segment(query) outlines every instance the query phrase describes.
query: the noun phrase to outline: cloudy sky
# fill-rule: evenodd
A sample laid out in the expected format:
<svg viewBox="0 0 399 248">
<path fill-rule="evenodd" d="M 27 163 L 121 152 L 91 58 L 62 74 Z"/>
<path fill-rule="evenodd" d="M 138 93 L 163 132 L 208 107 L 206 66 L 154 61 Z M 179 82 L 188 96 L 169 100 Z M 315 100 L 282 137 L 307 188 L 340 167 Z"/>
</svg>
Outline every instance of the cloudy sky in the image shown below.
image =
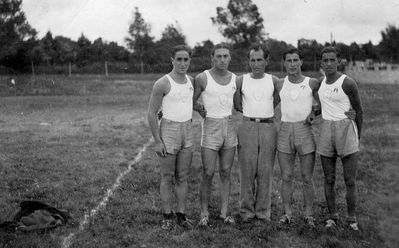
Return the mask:
<svg viewBox="0 0 399 248">
<path fill-rule="evenodd" d="M 216 43 L 224 40 L 218 31 L 217 27 L 213 25 L 210 18 L 216 16 L 216 6 L 226 7 L 229 0 L 23 0 L 23 9 L 29 22 L 39 33 L 38 37 L 42 38 L 49 29 L 54 36 L 61 35 L 76 40 L 82 33 L 91 40 L 101 37 L 107 41 L 115 41 L 124 46 L 124 39 L 127 35 L 129 23 L 133 18 L 134 7 L 138 7 L 146 22 L 152 26 L 151 33 L 156 39 L 160 38 L 162 32 L 167 25 L 178 23 L 186 37 L 189 45 L 193 46 L 197 43 L 209 39 Z M 354 41 L 361 44 L 371 41 L 376 45 L 381 39 L 380 32 L 386 28 L 389 23 L 399 26 L 399 0 L 252 0 L 258 7 L 263 18 L 265 29 L 271 38 L 285 41 L 295 46 L 299 38 L 314 39 L 321 43 L 329 41 L 331 33 L 336 41 L 348 44 Z"/>
</svg>

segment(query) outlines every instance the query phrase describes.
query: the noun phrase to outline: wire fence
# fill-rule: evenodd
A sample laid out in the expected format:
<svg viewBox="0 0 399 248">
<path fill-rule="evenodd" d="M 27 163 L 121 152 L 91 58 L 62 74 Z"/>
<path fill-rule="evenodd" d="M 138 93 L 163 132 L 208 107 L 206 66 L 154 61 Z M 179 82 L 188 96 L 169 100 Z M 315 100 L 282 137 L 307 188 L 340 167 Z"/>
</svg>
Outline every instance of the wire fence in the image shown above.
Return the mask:
<svg viewBox="0 0 399 248">
<path fill-rule="evenodd" d="M 105 84 L 121 78 L 130 80 L 148 75 L 153 79 L 158 75 L 170 72 L 172 69 L 172 63 L 158 63 L 154 64 L 136 63 L 120 62 L 122 61 L 112 62 L 104 61 L 102 62 L 96 62 L 82 66 L 74 63 L 58 65 L 42 64 L 37 65 L 32 63 L 16 70 L 10 67 L 0 66 L 0 96 L 36 95 L 81 94 L 86 94 L 86 87 L 82 90 L 77 90 L 81 85 L 77 82 L 80 81 L 95 78 Z M 193 76 L 211 67 L 211 62 L 209 57 L 193 57 L 191 61 L 188 73 Z M 250 68 L 246 58 L 241 61 L 232 61 L 229 66 L 229 70 L 238 74 L 249 72 Z M 284 76 L 284 67 L 282 61 L 270 61 L 267 66 L 266 71 L 280 76 Z M 309 63 L 305 62 L 301 68 L 309 68 L 313 71 L 318 71 L 319 64 Z M 155 77 L 151 74 L 157 74 Z M 84 75 L 90 75 L 88 78 Z M 314 70 L 312 68 L 318 68 Z"/>
<path fill-rule="evenodd" d="M 8 67 L 0 66 L 0 75 L 15 75 L 19 74 L 46 75 L 58 74 L 62 75 L 91 74 L 107 75 L 112 74 L 151 73 L 166 73 L 171 71 L 172 67 L 171 63 L 156 63 L 152 64 L 144 63 L 132 63 L 116 61 L 118 62 L 101 61 L 103 62 L 95 62 L 84 66 L 72 63 L 57 65 L 45 64 L 35 65 L 37 64 L 26 65 L 18 68 L 18 70 Z M 211 64 L 209 58 L 193 58 L 190 65 L 189 72 L 194 73 L 200 72 L 210 68 Z M 242 62 L 231 62 L 228 69 L 235 72 L 242 72 L 251 71 L 248 63 L 246 60 Z M 282 61 L 270 61 L 267 66 L 266 70 L 272 72 L 284 72 L 284 67 Z M 305 61 L 302 66 L 302 71 L 318 71 L 320 66 L 318 62 L 309 62 Z"/>
<path fill-rule="evenodd" d="M 16 70 L 10 67 L 0 66 L 0 96 L 39 95 L 56 95 L 87 94 L 86 84 L 82 89 L 82 81 L 91 80 L 105 85 L 117 81 L 129 81 L 140 80 L 144 82 L 152 81 L 161 75 L 169 72 L 172 68 L 171 63 L 161 63 L 153 64 L 103 61 L 93 63 L 83 66 L 71 63 L 60 65 L 37 65 L 33 64 Z M 368 68 L 351 63 L 338 69 L 351 76 L 359 82 L 380 82 L 397 84 L 399 76 L 399 64 L 390 64 L 383 67 L 379 64 L 375 64 L 372 71 Z M 211 65 L 209 57 L 205 58 L 194 57 L 191 62 L 188 74 L 194 77 L 199 73 L 211 67 Z M 304 61 L 302 65 L 302 70 L 304 75 L 318 78 L 321 76 L 320 70 L 320 65 L 318 61 Z M 270 61 L 267 66 L 266 71 L 280 77 L 284 77 L 286 74 L 282 61 Z M 230 63 L 229 70 L 237 74 L 240 74 L 251 71 L 247 59 L 243 59 L 242 62 L 234 62 Z"/>
</svg>

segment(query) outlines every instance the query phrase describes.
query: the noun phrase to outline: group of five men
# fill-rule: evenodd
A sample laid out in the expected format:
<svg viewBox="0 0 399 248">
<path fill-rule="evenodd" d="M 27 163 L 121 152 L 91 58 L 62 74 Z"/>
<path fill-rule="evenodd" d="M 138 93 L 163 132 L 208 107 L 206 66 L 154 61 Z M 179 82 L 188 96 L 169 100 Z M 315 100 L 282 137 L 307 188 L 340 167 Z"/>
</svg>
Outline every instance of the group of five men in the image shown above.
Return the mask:
<svg viewBox="0 0 399 248">
<path fill-rule="evenodd" d="M 236 150 L 237 149 L 240 168 L 240 216 L 243 222 L 249 222 L 254 218 L 268 222 L 271 217 L 271 200 L 273 169 L 277 149 L 282 179 L 282 197 L 285 214 L 279 219 L 281 223 L 290 223 L 292 219 L 293 172 L 296 152 L 299 157 L 305 207 L 304 220 L 311 227 L 316 226 L 313 214 L 314 187 L 312 178 L 315 161 L 315 150 L 320 154 L 325 177 L 324 184 L 325 194 L 330 215 L 326 222 L 326 228 L 336 225 L 338 216 L 335 204 L 335 181 L 337 157 L 341 157 L 346 187 L 346 196 L 349 226 L 354 230 L 358 230 L 355 212 L 356 201 L 355 186 L 357 158 L 363 115 L 358 89 L 354 80 L 337 71 L 339 63 L 338 54 L 334 47 L 326 47 L 322 52 L 321 66 L 325 72 L 325 78 L 319 80 L 302 75 L 301 69 L 302 61 L 300 52 L 296 49 L 290 49 L 283 54 L 283 61 L 288 75 L 283 79 L 264 72 L 269 60 L 269 52 L 261 45 L 256 45 L 251 48 L 248 55 L 251 72 L 238 77 L 228 70 L 231 56 L 229 47 L 223 43 L 215 45 L 211 55 L 212 67 L 193 78 L 187 75 L 191 57 L 191 50 L 183 45 L 174 47 L 172 53 L 172 71 L 155 82 L 149 103 L 148 116 L 149 125 L 155 141 L 155 150 L 159 157 L 161 174 L 160 193 L 163 209 L 162 229 L 172 229 L 175 215 L 178 225 L 189 228 L 194 226 L 192 221 L 185 215 L 185 209 L 188 187 L 187 180 L 190 172 L 193 150 L 193 138 L 192 119 L 193 109 L 202 116 L 201 154 L 203 170 L 200 192 L 201 216 L 198 225 L 204 227 L 211 226 L 208 209 L 211 193 L 212 180 L 219 160 L 220 189 L 221 207 L 219 216 L 225 224 L 233 224 L 237 221 L 228 211 L 231 182 L 230 176 Z M 322 121 L 317 147 L 311 126 L 315 113 L 321 104 Z M 277 130 L 274 109 L 281 102 L 281 120 L 279 132 Z M 233 108 L 242 113 L 242 121 L 238 129 L 232 116 Z M 172 211 L 173 184 L 175 188 L 177 203 L 176 215 Z M 158 119 L 160 109 L 163 116 L 159 124 Z"/>
</svg>

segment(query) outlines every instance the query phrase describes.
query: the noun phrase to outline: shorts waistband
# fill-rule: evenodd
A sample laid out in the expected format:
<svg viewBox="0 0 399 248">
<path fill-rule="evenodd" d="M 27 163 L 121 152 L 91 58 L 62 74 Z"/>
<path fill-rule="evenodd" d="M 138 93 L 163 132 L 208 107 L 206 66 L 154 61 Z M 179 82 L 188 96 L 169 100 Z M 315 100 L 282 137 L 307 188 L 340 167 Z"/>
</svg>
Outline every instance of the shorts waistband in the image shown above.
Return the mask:
<svg viewBox="0 0 399 248">
<path fill-rule="evenodd" d="M 221 117 L 205 117 L 205 119 L 222 120 L 225 119 L 232 119 L 233 117 L 233 115 L 227 115 L 229 116 Z"/>
<path fill-rule="evenodd" d="M 335 123 L 342 122 L 346 122 L 353 121 L 351 119 L 347 118 L 339 120 L 330 120 L 322 119 L 323 122 L 330 122 Z"/>
<path fill-rule="evenodd" d="M 265 118 L 254 118 L 243 116 L 243 120 L 255 122 L 260 123 L 273 123 L 275 119 L 274 115 L 273 117 Z"/>
<path fill-rule="evenodd" d="M 302 125 L 300 124 L 305 125 L 307 124 L 306 121 L 306 120 L 301 121 L 293 122 L 281 121 L 281 124 L 290 124 L 295 125 L 297 124 Z"/>
<path fill-rule="evenodd" d="M 190 119 L 186 121 L 180 122 L 167 119 L 163 118 L 160 120 L 163 121 L 167 123 L 175 123 L 182 124 L 192 122 L 192 119 Z"/>
</svg>

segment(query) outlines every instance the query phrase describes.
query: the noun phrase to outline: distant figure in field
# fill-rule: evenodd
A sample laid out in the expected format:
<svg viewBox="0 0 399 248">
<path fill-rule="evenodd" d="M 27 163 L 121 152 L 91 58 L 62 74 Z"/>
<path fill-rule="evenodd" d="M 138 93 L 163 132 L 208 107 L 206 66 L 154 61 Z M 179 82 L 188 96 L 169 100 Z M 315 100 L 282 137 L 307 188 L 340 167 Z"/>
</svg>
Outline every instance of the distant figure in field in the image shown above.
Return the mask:
<svg viewBox="0 0 399 248">
<path fill-rule="evenodd" d="M 234 97 L 236 110 L 243 113 L 243 119 L 238 132 L 238 156 L 240 168 L 240 215 L 243 222 L 249 222 L 255 218 L 264 221 L 269 221 L 271 216 L 271 200 L 273 169 L 275 160 L 277 133 L 274 114 L 274 108 L 279 102 L 277 87 L 278 79 L 270 74 L 265 73 L 265 69 L 268 63 L 269 57 L 269 51 L 261 45 L 258 44 L 251 47 L 248 54 L 249 64 L 252 72 L 237 77 L 237 89 Z"/>
<path fill-rule="evenodd" d="M 320 85 L 319 80 L 307 77 L 303 75 L 301 70 L 302 62 L 302 58 L 299 50 L 295 49 L 289 49 L 283 55 L 284 65 L 288 75 L 280 81 L 278 88 L 281 101 L 281 123 L 277 142 L 278 158 L 281 171 L 282 183 L 282 197 L 285 214 L 280 219 L 280 223 L 290 223 L 292 220 L 292 202 L 294 173 L 295 157 L 298 153 L 303 186 L 303 193 L 305 209 L 304 214 L 304 222 L 311 227 L 315 227 L 313 212 L 314 189 L 313 180 L 313 173 L 315 162 L 315 152 L 316 150 L 315 141 L 311 126 L 314 115 L 312 108 L 314 97 L 317 99 L 317 91 Z"/>
<path fill-rule="evenodd" d="M 322 50 L 321 68 L 322 67 L 326 76 L 321 83 L 318 93 L 320 99 L 323 121 L 320 130 L 320 135 L 317 144 L 317 151 L 321 156 L 321 160 L 325 178 L 324 189 L 330 216 L 326 222 L 326 228 L 335 226 L 338 219 L 338 215 L 335 203 L 335 193 L 336 163 L 337 157 L 340 157 L 343 165 L 343 171 L 346 188 L 346 199 L 348 215 L 347 219 L 350 228 L 356 231 L 359 231 L 356 215 L 356 175 L 358 159 L 356 154 L 359 150 L 359 143 L 363 118 L 363 111 L 358 88 L 356 82 L 351 78 L 337 71 L 339 63 L 339 56 L 337 50 L 333 47 L 327 47 Z M 348 118 L 346 113 L 351 109 L 355 110 L 356 115 L 354 121 Z"/>
<path fill-rule="evenodd" d="M 198 111 L 203 118 L 201 145 L 201 153 L 203 168 L 202 180 L 200 188 L 201 218 L 198 225 L 202 227 L 206 227 L 210 226 L 209 212 L 208 209 L 211 193 L 211 186 L 213 177 L 215 172 L 217 159 L 219 159 L 220 191 L 221 203 L 220 218 L 227 224 L 234 224 L 235 220 L 232 216 L 228 215 L 228 209 L 230 190 L 230 176 L 237 143 L 237 139 L 236 130 L 232 116 L 233 100 L 233 96 L 236 89 L 236 76 L 228 70 L 231 57 L 229 48 L 225 43 L 215 45 L 211 55 L 212 68 L 197 75 L 195 79 L 195 86 L 193 102 L 195 110 Z M 202 97 L 203 105 L 196 102 L 200 96 Z"/>
<path fill-rule="evenodd" d="M 188 187 L 188 179 L 192 158 L 192 147 L 193 143 L 192 128 L 192 112 L 193 108 L 192 101 L 194 89 L 192 77 L 188 76 L 186 73 L 189 67 L 191 58 L 191 52 L 189 48 L 183 45 L 173 47 L 171 60 L 173 67 L 172 71 L 156 81 L 153 87 L 149 104 L 148 113 L 148 120 L 151 131 L 155 141 L 155 150 L 159 157 L 161 174 L 160 193 L 163 209 L 163 219 L 161 228 L 167 230 L 172 229 L 174 224 L 173 219 L 174 216 L 171 207 L 172 189 L 174 183 L 177 202 L 177 224 L 186 228 L 192 228 L 193 224 L 186 216 L 185 209 Z M 159 127 L 158 123 L 157 114 L 161 107 L 163 116 Z"/>
</svg>

